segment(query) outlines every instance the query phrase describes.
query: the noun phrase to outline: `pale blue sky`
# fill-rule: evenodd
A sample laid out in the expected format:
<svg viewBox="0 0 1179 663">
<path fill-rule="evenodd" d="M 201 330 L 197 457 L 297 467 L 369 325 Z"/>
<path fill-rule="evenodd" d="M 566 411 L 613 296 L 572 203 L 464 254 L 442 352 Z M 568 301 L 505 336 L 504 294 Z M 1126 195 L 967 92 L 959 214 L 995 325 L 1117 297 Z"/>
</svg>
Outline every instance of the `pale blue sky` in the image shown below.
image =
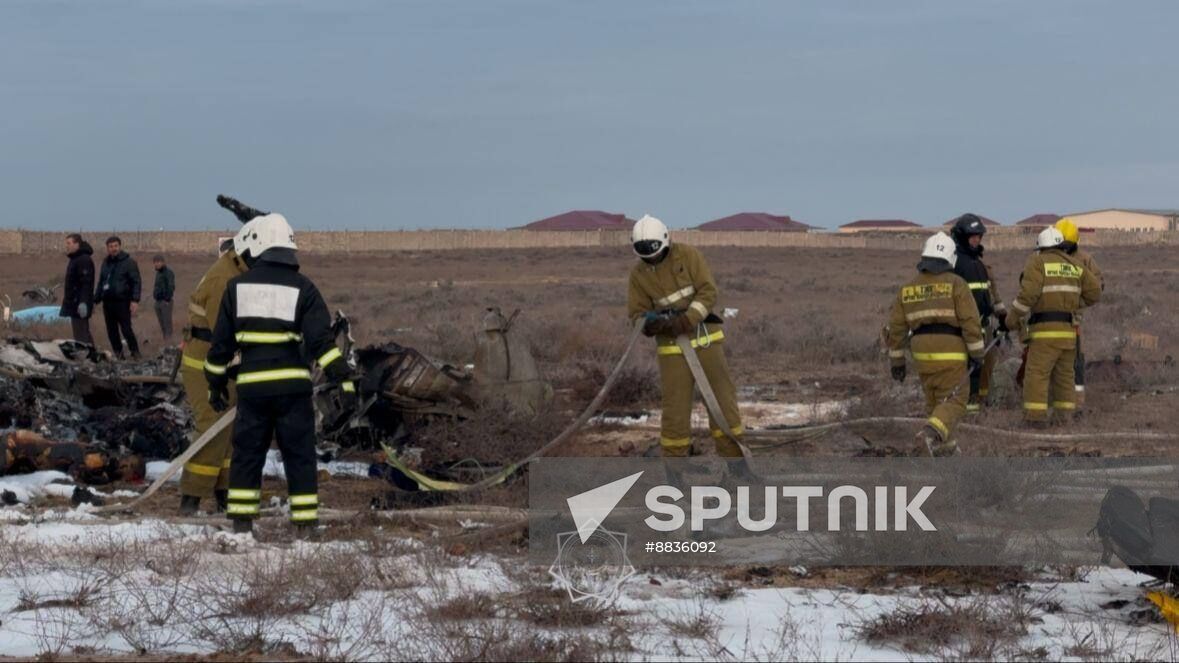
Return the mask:
<svg viewBox="0 0 1179 663">
<path fill-rule="evenodd" d="M 908 218 L 931 225 L 968 209 L 1008 222 L 1036 212 L 1064 212 L 1106 206 L 1179 207 L 1177 2 L 880 2 L 513 2 L 425 0 L 420 2 L 141 1 L 77 2 L 3 0 L 0 11 L 0 225 L 65 229 L 230 227 L 234 222 L 212 202 L 222 191 L 286 214 L 297 228 L 510 227 L 569 209 L 597 208 L 634 215 L 649 212 L 680 228 L 738 211 L 770 211 L 828 227 L 863 217 Z"/>
</svg>

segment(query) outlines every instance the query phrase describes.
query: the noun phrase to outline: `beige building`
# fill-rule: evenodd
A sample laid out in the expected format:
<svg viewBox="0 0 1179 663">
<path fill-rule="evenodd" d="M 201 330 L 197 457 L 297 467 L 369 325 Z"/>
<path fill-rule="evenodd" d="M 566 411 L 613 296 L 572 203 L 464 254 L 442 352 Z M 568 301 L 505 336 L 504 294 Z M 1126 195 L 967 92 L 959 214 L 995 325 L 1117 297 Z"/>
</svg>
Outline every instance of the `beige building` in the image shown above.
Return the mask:
<svg viewBox="0 0 1179 663">
<path fill-rule="evenodd" d="M 1179 219 L 1179 210 L 1156 210 L 1112 208 L 1106 209 L 1068 214 L 1080 229 L 1091 229 L 1137 231 L 1157 231 L 1176 230 Z"/>
</svg>

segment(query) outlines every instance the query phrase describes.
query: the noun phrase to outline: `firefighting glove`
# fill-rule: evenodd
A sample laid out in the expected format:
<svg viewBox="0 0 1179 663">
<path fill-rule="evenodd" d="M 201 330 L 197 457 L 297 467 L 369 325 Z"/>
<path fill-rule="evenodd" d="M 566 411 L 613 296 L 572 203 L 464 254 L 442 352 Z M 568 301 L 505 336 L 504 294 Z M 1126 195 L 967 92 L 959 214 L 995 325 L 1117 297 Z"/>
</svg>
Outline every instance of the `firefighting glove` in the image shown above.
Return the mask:
<svg viewBox="0 0 1179 663">
<path fill-rule="evenodd" d="M 229 409 L 229 396 L 227 384 L 223 383 L 217 384 L 210 384 L 208 397 L 209 403 L 213 410 L 218 413 L 222 413 Z"/>
<path fill-rule="evenodd" d="M 998 323 L 996 331 L 1003 334 L 1007 334 L 1010 330 L 1007 324 L 1006 316 L 998 316 Z"/>
<path fill-rule="evenodd" d="M 978 373 L 981 369 L 983 365 L 983 360 L 978 358 L 970 357 L 968 360 L 968 373 L 972 375 Z"/>
<path fill-rule="evenodd" d="M 649 337 L 654 336 L 661 335 L 665 336 L 672 335 L 671 326 L 671 319 L 664 317 L 652 317 L 645 322 L 643 328 L 644 335 Z"/>
<path fill-rule="evenodd" d="M 898 382 L 904 382 L 907 373 L 905 365 L 891 367 L 891 377 Z"/>
<path fill-rule="evenodd" d="M 687 315 L 683 313 L 679 313 L 673 317 L 670 321 L 671 332 L 673 336 L 678 336 L 689 333 L 695 330 L 696 325 L 691 322 Z"/>
</svg>

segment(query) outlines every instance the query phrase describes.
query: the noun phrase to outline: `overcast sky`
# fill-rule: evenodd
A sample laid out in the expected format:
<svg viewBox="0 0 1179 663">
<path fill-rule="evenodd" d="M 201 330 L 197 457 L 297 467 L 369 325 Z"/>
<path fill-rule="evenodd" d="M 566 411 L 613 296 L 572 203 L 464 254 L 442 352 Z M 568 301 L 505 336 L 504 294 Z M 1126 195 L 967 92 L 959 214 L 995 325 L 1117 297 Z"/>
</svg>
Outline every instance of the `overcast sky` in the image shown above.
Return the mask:
<svg viewBox="0 0 1179 663">
<path fill-rule="evenodd" d="M 511 227 L 572 208 L 655 215 L 681 228 L 739 211 L 769 211 L 827 227 L 860 218 L 907 218 L 928 225 L 969 210 L 1009 223 L 1036 212 L 1067 212 L 1108 206 L 1179 207 L 1179 53 L 1174 32 L 1179 16 L 1176 2 L 720 2 L 246 1 L 70 2 L 5 0 L 0 9 L 0 225 L 58 229 L 221 228 L 236 223 L 212 201 L 218 192 L 285 213 L 297 228 Z"/>
</svg>

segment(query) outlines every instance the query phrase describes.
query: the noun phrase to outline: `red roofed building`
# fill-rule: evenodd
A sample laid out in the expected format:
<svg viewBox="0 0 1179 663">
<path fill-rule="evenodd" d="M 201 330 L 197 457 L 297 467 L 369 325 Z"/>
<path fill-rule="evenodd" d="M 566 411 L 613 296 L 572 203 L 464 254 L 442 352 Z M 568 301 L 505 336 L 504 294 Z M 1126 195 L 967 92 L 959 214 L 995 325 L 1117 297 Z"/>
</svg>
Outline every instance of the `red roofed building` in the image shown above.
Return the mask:
<svg viewBox="0 0 1179 663">
<path fill-rule="evenodd" d="M 1022 227 L 1041 228 L 1045 228 L 1054 224 L 1061 218 L 1060 215 L 1043 213 L 1030 216 L 1014 224 Z"/>
<path fill-rule="evenodd" d="M 772 231 L 805 232 L 810 230 L 814 227 L 794 220 L 787 216 L 780 216 L 767 213 L 749 212 L 743 212 L 714 220 L 697 226 L 695 230 L 714 231 Z"/>
<path fill-rule="evenodd" d="M 922 229 L 920 225 L 910 221 L 905 220 L 885 219 L 880 220 L 864 219 L 842 225 L 837 229 L 842 233 L 848 233 L 874 231 L 913 231 Z"/>
<path fill-rule="evenodd" d="M 998 222 L 985 216 L 977 215 L 985 227 L 997 227 L 1003 225 Z M 959 217 L 955 217 L 946 221 L 942 226 L 949 227 L 952 227 Z"/>
<path fill-rule="evenodd" d="M 526 225 L 523 229 L 530 230 L 553 231 L 618 230 L 630 231 L 635 222 L 622 214 L 613 214 L 596 210 L 571 211 L 536 221 Z"/>
</svg>

